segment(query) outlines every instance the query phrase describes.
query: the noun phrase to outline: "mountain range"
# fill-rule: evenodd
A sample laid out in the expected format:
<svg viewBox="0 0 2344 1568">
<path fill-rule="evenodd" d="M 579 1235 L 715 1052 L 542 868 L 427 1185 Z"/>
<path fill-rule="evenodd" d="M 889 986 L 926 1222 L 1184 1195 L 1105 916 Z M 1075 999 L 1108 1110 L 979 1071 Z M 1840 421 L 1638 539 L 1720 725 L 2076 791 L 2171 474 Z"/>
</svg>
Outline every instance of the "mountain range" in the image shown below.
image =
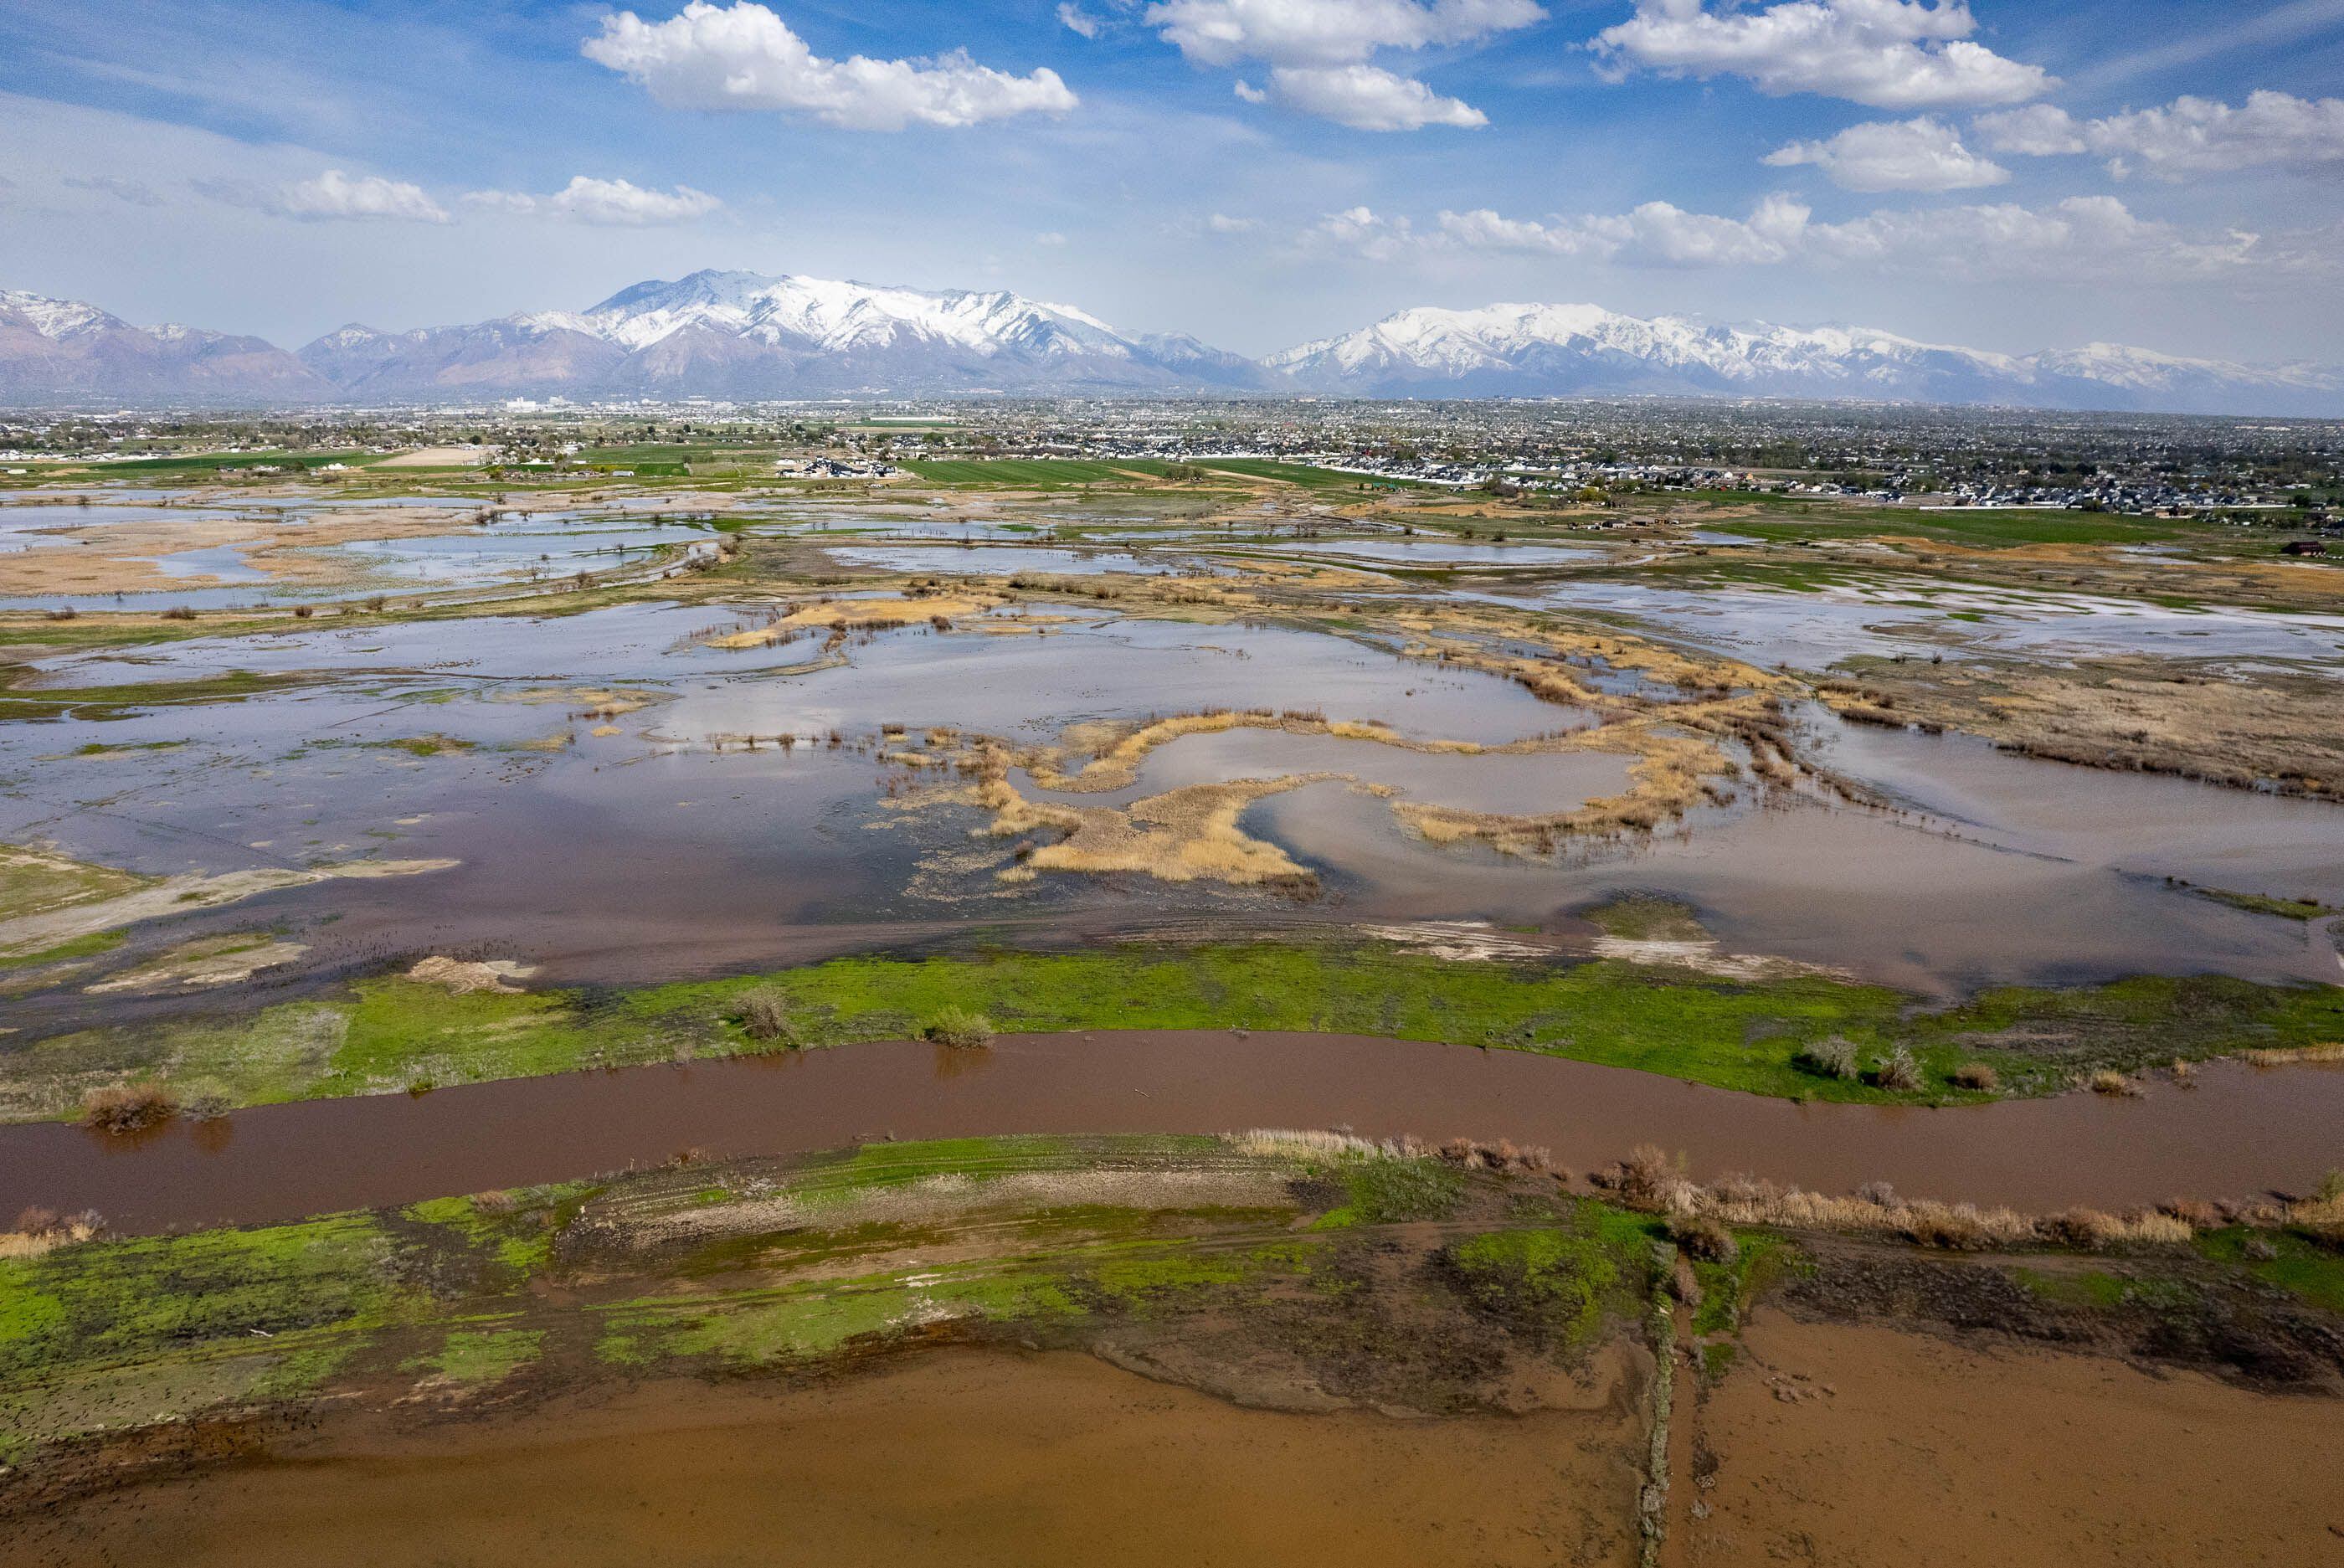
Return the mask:
<svg viewBox="0 0 2344 1568">
<path fill-rule="evenodd" d="M 353 323 L 289 353 L 261 339 L 179 326 L 137 327 L 91 305 L 0 288 L 0 403 L 38 404 L 103 400 L 259 404 L 464 401 L 518 396 L 768 399 L 875 395 L 1245 394 L 1390 398 L 1633 396 L 1793 398 L 2096 410 L 2328 417 L 2344 415 L 2344 368 L 2300 364 L 2260 367 L 2175 357 L 2113 344 L 2018 356 L 1920 342 L 1874 329 L 1719 325 L 1672 315 L 1643 319 L 1582 304 L 1498 304 L 1476 309 L 1408 309 L 1359 330 L 1250 360 L 1182 335 L 1126 335 L 1081 310 L 1000 291 L 935 291 L 736 271 L 704 271 L 628 288 L 583 311 L 530 311 L 477 323 L 389 332 Z"/>
</svg>

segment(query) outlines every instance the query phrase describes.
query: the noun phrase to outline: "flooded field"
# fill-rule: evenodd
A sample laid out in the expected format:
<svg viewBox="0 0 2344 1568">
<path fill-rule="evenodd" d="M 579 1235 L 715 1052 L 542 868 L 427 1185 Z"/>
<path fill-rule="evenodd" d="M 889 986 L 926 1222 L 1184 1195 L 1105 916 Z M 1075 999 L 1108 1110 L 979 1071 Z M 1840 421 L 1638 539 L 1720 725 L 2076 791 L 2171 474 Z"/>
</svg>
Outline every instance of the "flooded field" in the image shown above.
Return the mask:
<svg viewBox="0 0 2344 1568">
<path fill-rule="evenodd" d="M 457 862 L 433 878 L 274 896 L 246 915 L 291 920 L 333 906 L 318 956 L 483 943 L 571 974 L 643 980 L 695 942 L 743 956 L 835 950 L 815 926 L 895 920 L 920 927 L 973 893 L 1004 897 L 983 875 L 921 874 L 971 827 L 965 814 L 886 813 L 881 728 L 949 729 L 1046 744 L 1068 725 L 1244 706 L 1381 723 L 1404 741 L 1499 746 L 1593 723 L 1590 708 L 1543 700 L 1509 681 L 1268 619 L 1201 624 L 1042 599 L 1025 607 L 1026 624 L 889 632 L 817 659 L 803 642 L 712 646 L 739 612 L 650 602 L 565 615 L 332 628 L 38 660 L 19 683 L 25 693 L 130 688 L 99 709 L 0 731 L 0 836 L 160 875 L 378 852 Z M 1248 805 L 1241 823 L 1315 872 L 1324 901 L 1363 919 L 1480 918 L 1537 925 L 1626 891 L 1678 896 L 1705 911 L 1726 943 L 1946 994 L 1966 984 L 2116 976 L 2148 968 L 2330 980 L 2338 962 L 2319 934 L 2191 896 L 2166 876 L 2247 894 L 2344 900 L 2344 863 L 2321 853 L 2328 805 L 2030 763 L 1964 741 L 1842 727 L 1811 721 L 1818 760 L 1912 809 L 1902 816 L 1794 794 L 1700 807 L 1672 833 L 1581 845 L 1545 861 L 1424 844 L 1394 812 L 1392 798 L 1484 814 L 1564 814 L 1624 787 L 1630 758 L 1598 751 L 1552 755 L 1435 755 L 1367 742 L 1246 730 L 1183 738 L 1151 754 L 1125 786 L 1079 798 L 1107 808 L 1205 783 L 1329 776 Z M 1141 896 L 1058 882 L 1015 895 L 1044 911 L 1067 903 L 1135 921 L 1241 895 L 1156 887 Z M 296 682 L 231 703 L 178 707 L 173 689 L 238 673 Z M 1896 917 L 1915 885 L 1932 890 L 1926 926 Z M 1076 801 L 1018 774 L 1038 802 Z"/>
<path fill-rule="evenodd" d="M 279 501 L 202 507 L 143 504 L 44 504 L 21 501 L 0 506 L 0 610 L 78 612 L 185 607 L 199 610 L 300 603 L 328 606 L 385 592 L 484 588 L 621 570 L 631 562 L 682 561 L 714 549 L 709 533 L 667 513 L 673 501 L 573 509 L 504 509 L 490 496 L 371 495 L 341 502 Z M 173 546 L 181 536 L 215 541 L 189 548 Z"/>
<path fill-rule="evenodd" d="M 2064 659 L 2117 653 L 2344 665 L 2344 615 L 2281 613 L 2217 606 L 2176 607 L 2144 600 L 2006 590 L 1996 592 L 1925 580 L 1904 582 L 1885 576 L 1875 581 L 1797 592 L 1723 583 L 1693 588 L 1585 578 L 1541 589 L 1538 600 L 1555 608 L 1630 614 L 1675 636 L 1758 663 L 1822 671 L 1857 656 L 1928 659 L 1959 648 Z"/>
<path fill-rule="evenodd" d="M 1945 537 L 1970 520 L 1880 516 L 1868 538 L 1819 504 L 1387 487 L 1295 463 L 1209 469 L 1013 459 L 782 484 L 788 465 L 624 438 L 568 454 L 601 470 L 62 491 L 0 509 L 0 1563 L 1590 1563 L 1945 1562 L 2280 1561 L 2332 1521 L 2309 1462 L 2339 1431 L 2344 1080 L 2344 733 L 2333 723 L 2344 606 L 2219 535 L 2156 547 Z"/>
<path fill-rule="evenodd" d="M 1597 548 L 1531 544 L 1484 544 L 1416 539 L 1378 539 L 1324 542 L 1305 541 L 1262 547 L 1290 554 L 1358 560 L 1397 566 L 1449 567 L 1536 567 L 1603 559 L 1606 552 Z"/>
</svg>

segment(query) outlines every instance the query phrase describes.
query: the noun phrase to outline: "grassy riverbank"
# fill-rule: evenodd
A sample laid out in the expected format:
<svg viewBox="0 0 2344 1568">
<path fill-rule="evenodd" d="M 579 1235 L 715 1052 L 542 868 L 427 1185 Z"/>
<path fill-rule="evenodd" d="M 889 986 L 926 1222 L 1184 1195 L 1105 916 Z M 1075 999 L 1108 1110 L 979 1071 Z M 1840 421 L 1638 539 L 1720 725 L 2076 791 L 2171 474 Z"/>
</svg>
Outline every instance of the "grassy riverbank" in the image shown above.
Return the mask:
<svg viewBox="0 0 2344 1568">
<path fill-rule="evenodd" d="M 1743 1092 L 1834 1100 L 1947 1103 L 2063 1090 L 2086 1073 L 2344 1038 L 2344 991 L 2263 986 L 2218 977 L 2144 978 L 2074 990 L 2001 988 L 1939 1011 L 1892 989 L 1813 976 L 1733 980 L 1612 960 L 1567 964 L 1445 959 L 1379 943 L 1254 943 L 1194 947 L 1114 946 L 1064 953 L 995 952 L 919 960 L 855 956 L 768 975 L 626 990 L 466 991 L 389 976 L 359 982 L 338 996 L 279 1004 L 242 1018 L 173 1020 L 66 1034 L 0 1051 L 0 1118 L 24 1121 L 76 1117 L 90 1092 L 131 1082 L 159 1084 L 190 1107 L 228 1108 L 616 1067 L 915 1037 L 951 1009 L 983 1015 L 1000 1031 L 1225 1028 L 1361 1034 L 1523 1050 L 1656 1073 Z M 1990 1067 L 1995 1088 L 1959 1087 L 1956 1072 Z"/>
</svg>

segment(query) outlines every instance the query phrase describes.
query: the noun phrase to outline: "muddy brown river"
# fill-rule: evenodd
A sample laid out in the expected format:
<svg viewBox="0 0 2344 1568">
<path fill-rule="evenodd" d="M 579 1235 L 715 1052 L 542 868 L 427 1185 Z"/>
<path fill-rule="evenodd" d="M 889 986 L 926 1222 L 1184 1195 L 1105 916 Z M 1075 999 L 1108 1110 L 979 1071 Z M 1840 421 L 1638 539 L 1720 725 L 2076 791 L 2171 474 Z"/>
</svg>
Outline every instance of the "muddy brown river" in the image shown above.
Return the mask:
<svg viewBox="0 0 2344 1568">
<path fill-rule="evenodd" d="M 1905 1195 L 2043 1209 L 2308 1189 L 2344 1155 L 2344 1069 L 2208 1064 L 2187 1089 L 2157 1080 L 2137 1099 L 2081 1095 L 1945 1109 L 1794 1103 L 1525 1053 L 1360 1037 L 1224 1032 L 1103 1032 L 1002 1037 L 984 1051 L 895 1041 L 677 1067 L 653 1067 L 248 1109 L 213 1123 L 177 1123 L 132 1139 L 53 1123 L 0 1128 L 0 1214 L 34 1203 L 67 1212 L 95 1208 L 119 1231 L 273 1221 L 662 1163 L 688 1148 L 713 1157 L 825 1149 L 858 1139 L 1033 1133 L 1216 1132 L 1256 1127 L 1348 1127 L 1362 1135 L 1500 1138 L 1548 1147 L 1563 1168 L 1584 1173 L 1648 1141 L 1687 1155 L 1697 1178 L 1741 1171 L 1828 1192 L 1885 1180 Z"/>
</svg>

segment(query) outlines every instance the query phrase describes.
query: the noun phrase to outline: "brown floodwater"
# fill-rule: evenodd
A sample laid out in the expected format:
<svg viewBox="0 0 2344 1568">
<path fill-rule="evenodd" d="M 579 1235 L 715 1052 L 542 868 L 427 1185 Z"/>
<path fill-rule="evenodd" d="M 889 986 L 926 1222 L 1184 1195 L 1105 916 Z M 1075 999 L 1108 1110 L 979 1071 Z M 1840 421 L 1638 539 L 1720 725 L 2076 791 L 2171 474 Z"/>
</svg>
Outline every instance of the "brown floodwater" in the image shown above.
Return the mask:
<svg viewBox="0 0 2344 1568">
<path fill-rule="evenodd" d="M 2137 1099 L 2084 1095 L 1941 1109 L 1795 1103 L 1527 1053 L 1347 1036 L 1197 1031 L 1004 1036 L 982 1052 L 897 1041 L 699 1064 L 626 1069 L 262 1108 L 126 1139 L 58 1123 L 0 1128 L 0 1214 L 34 1203 L 66 1212 L 95 1208 L 122 1231 L 283 1219 L 659 1164 L 689 1148 L 714 1157 L 818 1150 L 860 1139 L 1035 1133 L 1216 1132 L 1256 1127 L 1348 1127 L 1366 1136 L 1473 1137 L 1546 1146 L 1565 1168 L 1583 1173 L 1649 1141 L 1686 1155 L 1699 1178 L 1741 1171 L 1828 1192 L 1885 1180 L 1905 1195 L 2049 1209 L 2308 1189 L 2337 1161 L 2344 1117 L 2344 1069 L 2208 1065 L 2188 1090 L 2158 1081 Z"/>
<path fill-rule="evenodd" d="M 2146 1371 L 2115 1358 L 2063 1354 L 2007 1341 L 1989 1347 L 1882 1326 L 1806 1323 L 1763 1308 L 1744 1330 L 1741 1362 L 1687 1411 L 1713 1467 L 1698 1492 L 1702 1513 L 1681 1512 L 1670 1543 L 1676 1563 L 1697 1568 L 1793 1562 L 1868 1568 L 2005 1568 L 2012 1563 L 2089 1568 L 2335 1564 L 2344 1556 L 2344 1492 L 2337 1485 L 2333 1457 L 2344 1434 L 2344 1401 L 2319 1395 L 2280 1396 L 2228 1386 L 2194 1371 Z"/>
<path fill-rule="evenodd" d="M 528 1413 L 401 1431 L 389 1421 L 344 1421 L 270 1457 L 95 1495 L 0 1528 L 0 1565 L 175 1564 L 175 1568 L 453 1568 L 457 1565 L 894 1568 L 918 1564 L 1278 1564 L 1285 1568 L 1634 1563 L 1637 1422 L 1625 1409 L 1409 1421 L 1361 1413 L 1300 1415 L 1244 1409 L 1187 1389 L 1157 1384 L 1079 1354 L 949 1351 L 804 1388 L 663 1381 L 597 1403 L 573 1398 Z"/>
</svg>

